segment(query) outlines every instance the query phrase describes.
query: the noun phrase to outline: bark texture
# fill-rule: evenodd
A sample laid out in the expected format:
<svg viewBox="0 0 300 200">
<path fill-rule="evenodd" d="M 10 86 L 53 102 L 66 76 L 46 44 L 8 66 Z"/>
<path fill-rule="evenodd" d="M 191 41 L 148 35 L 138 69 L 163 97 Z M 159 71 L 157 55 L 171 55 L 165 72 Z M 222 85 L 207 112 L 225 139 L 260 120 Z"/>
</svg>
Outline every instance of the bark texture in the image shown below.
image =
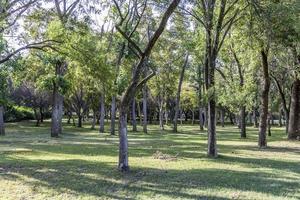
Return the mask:
<svg viewBox="0 0 300 200">
<path fill-rule="evenodd" d="M 132 131 L 137 132 L 137 127 L 136 112 L 136 102 L 135 97 L 132 102 Z"/>
<path fill-rule="evenodd" d="M 4 108 L 1 104 L 0 106 L 0 136 L 4 136 L 5 135 L 5 131 L 4 116 Z"/>
<path fill-rule="evenodd" d="M 259 148 L 266 148 L 267 146 L 266 134 L 267 128 L 268 109 L 269 99 L 270 80 L 269 75 L 268 63 L 268 59 L 267 54 L 265 50 L 262 50 L 261 53 L 262 63 L 262 67 L 263 77 L 262 75 L 263 82 L 263 86 L 261 96 L 260 116 L 259 131 L 259 137 L 258 144 Z"/>
<path fill-rule="evenodd" d="M 289 122 L 288 135 L 288 139 L 297 139 L 297 137 L 300 137 L 300 79 L 296 79 L 293 84 L 292 88 L 291 99 L 291 104 L 289 116 Z"/>
<path fill-rule="evenodd" d="M 116 97 L 114 96 L 112 97 L 111 108 L 111 124 L 110 133 L 111 135 L 115 135 L 115 127 L 116 111 Z"/>
<path fill-rule="evenodd" d="M 100 133 L 104 133 L 105 129 L 104 130 L 105 116 L 105 97 L 103 93 L 100 96 L 100 126 L 99 131 Z"/>
</svg>

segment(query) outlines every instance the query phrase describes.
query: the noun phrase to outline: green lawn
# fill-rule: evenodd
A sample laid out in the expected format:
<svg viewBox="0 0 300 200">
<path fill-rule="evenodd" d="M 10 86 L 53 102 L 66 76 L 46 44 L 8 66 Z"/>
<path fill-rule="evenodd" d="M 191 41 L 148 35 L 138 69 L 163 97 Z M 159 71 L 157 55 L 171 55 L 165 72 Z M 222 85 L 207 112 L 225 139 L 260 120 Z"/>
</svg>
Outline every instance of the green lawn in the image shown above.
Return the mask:
<svg viewBox="0 0 300 200">
<path fill-rule="evenodd" d="M 0 199 L 66 199 L 191 199 L 300 199 L 300 141 L 287 142 L 283 129 L 274 128 L 272 137 L 268 137 L 268 148 L 264 150 L 257 149 L 257 130 L 248 127 L 248 139 L 240 139 L 238 129 L 232 126 L 224 128 L 218 127 L 218 144 L 219 158 L 211 159 L 206 157 L 206 133 L 198 131 L 198 127 L 185 125 L 179 128 L 180 133 L 175 134 L 168 130 L 164 132 L 159 131 L 158 126 L 149 126 L 149 134 L 145 135 L 141 132 L 129 132 L 130 173 L 122 174 L 117 170 L 118 148 L 118 137 L 107 134 L 99 134 L 96 130 L 91 132 L 89 124 L 82 128 L 77 128 L 65 125 L 63 137 L 56 139 L 49 138 L 49 122 L 40 127 L 35 127 L 33 122 L 7 124 L 7 135 L 0 138 Z"/>
</svg>

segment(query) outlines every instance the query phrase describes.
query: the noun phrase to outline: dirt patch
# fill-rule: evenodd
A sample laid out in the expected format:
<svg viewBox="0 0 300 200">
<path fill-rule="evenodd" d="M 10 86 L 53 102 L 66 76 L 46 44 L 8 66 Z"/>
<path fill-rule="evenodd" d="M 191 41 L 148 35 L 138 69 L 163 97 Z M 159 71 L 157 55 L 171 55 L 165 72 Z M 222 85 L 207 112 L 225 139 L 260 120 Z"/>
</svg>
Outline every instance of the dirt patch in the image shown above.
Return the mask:
<svg viewBox="0 0 300 200">
<path fill-rule="evenodd" d="M 178 158 L 178 154 L 179 156 L 178 152 L 176 155 L 165 154 L 160 151 L 157 151 L 152 155 L 154 159 L 157 159 L 169 161 L 176 161 Z"/>
</svg>

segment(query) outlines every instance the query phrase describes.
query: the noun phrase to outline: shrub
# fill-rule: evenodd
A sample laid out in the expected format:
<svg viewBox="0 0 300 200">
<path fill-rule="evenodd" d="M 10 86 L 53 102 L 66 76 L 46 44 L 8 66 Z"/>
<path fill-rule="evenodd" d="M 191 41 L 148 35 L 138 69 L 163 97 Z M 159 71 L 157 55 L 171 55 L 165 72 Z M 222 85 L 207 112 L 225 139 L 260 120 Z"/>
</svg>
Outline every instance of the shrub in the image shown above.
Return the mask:
<svg viewBox="0 0 300 200">
<path fill-rule="evenodd" d="M 6 107 L 5 111 L 4 118 L 6 122 L 15 122 L 23 120 L 30 120 L 34 119 L 34 114 L 32 109 L 28 107 L 22 106 L 10 105 Z"/>
</svg>

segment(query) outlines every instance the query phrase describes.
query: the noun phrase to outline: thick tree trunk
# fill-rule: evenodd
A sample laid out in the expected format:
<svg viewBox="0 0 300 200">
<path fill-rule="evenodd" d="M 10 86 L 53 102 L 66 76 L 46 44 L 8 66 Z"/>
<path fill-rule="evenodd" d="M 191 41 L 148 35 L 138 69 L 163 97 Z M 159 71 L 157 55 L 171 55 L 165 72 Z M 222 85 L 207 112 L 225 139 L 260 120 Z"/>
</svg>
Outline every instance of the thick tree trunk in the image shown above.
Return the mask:
<svg viewBox="0 0 300 200">
<path fill-rule="evenodd" d="M 104 130 L 105 116 L 105 97 L 103 93 L 100 96 L 100 122 L 99 120 L 100 126 L 99 131 L 100 133 L 104 133 L 105 129 Z"/>
<path fill-rule="evenodd" d="M 188 63 L 188 60 L 189 56 L 190 55 L 186 54 L 185 59 L 180 75 L 177 91 L 176 97 L 175 112 L 173 123 L 174 123 L 173 128 L 173 132 L 177 133 L 177 123 L 179 111 L 180 100 L 181 90 L 182 85 L 185 71 L 186 67 Z M 180 117 L 181 119 L 181 116 Z"/>
<path fill-rule="evenodd" d="M 62 126 L 63 108 L 63 96 L 59 93 L 58 88 L 59 87 L 55 87 L 53 91 L 53 100 L 51 124 L 51 137 L 58 137 L 60 133 L 61 135 L 62 130 Z"/>
<path fill-rule="evenodd" d="M 300 137 L 300 79 L 296 79 L 293 83 L 291 95 L 291 104 L 289 116 L 288 137 L 288 139 L 297 139 L 297 137 Z"/>
<path fill-rule="evenodd" d="M 213 157 L 217 157 L 216 137 L 216 119 L 215 112 L 216 114 L 215 105 L 215 100 L 210 100 L 208 106 L 208 153 L 207 151 L 208 156 Z"/>
<path fill-rule="evenodd" d="M 267 54 L 264 49 L 261 52 L 262 63 L 263 73 L 263 87 L 261 97 L 260 115 L 259 132 L 259 137 L 258 144 L 259 148 L 266 148 L 267 146 L 266 134 L 267 128 L 268 107 L 269 101 L 269 94 L 270 82 L 268 65 L 268 61 Z"/>
<path fill-rule="evenodd" d="M 147 87 L 148 86 L 144 85 L 142 93 L 143 93 L 143 132 L 146 133 L 147 133 L 147 95 L 148 97 Z"/>
<path fill-rule="evenodd" d="M 120 106 L 119 111 L 119 163 L 118 168 L 122 171 L 127 171 L 129 170 L 128 157 L 128 147 L 127 130 L 127 121 L 126 112 L 127 114 L 126 108 L 125 108 L 122 106 Z"/>
<path fill-rule="evenodd" d="M 4 136 L 5 135 L 5 131 L 4 118 L 4 108 L 1 104 L 0 106 L 0 136 Z"/>
<path fill-rule="evenodd" d="M 111 108 L 111 126 L 110 131 L 111 135 L 115 135 L 115 127 L 116 111 L 116 97 L 114 96 L 112 97 Z"/>
<path fill-rule="evenodd" d="M 55 81 L 53 81 L 53 92 L 52 96 L 53 102 L 52 108 L 51 127 L 51 137 L 58 137 L 62 132 L 62 126 L 63 108 L 63 103 L 64 99 L 62 95 L 59 92 L 59 83 L 58 83 Z M 57 62 L 56 66 L 55 67 L 55 75 L 58 76 L 64 76 L 65 73 L 67 69 L 67 63 L 65 62 Z"/>
<path fill-rule="evenodd" d="M 133 98 L 132 105 L 132 131 L 137 132 L 137 127 L 136 112 L 136 102 L 135 98 Z"/>
<path fill-rule="evenodd" d="M 246 107 L 244 106 L 242 106 L 240 112 L 240 125 L 241 133 L 240 131 L 241 135 L 241 138 L 246 138 Z"/>
</svg>

